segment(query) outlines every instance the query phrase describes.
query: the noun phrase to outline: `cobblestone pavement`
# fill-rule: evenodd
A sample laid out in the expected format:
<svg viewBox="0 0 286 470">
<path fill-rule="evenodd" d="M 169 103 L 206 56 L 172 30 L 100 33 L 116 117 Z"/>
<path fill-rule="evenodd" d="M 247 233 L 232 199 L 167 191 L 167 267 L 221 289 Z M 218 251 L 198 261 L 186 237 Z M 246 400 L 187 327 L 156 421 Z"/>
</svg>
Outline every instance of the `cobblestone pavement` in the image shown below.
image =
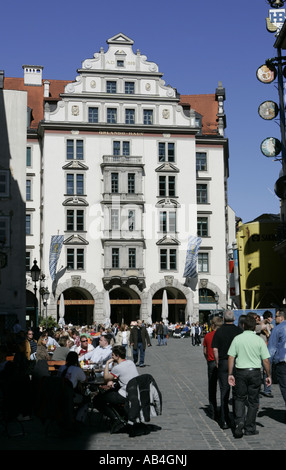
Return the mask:
<svg viewBox="0 0 286 470">
<path fill-rule="evenodd" d="M 96 450 L 107 455 L 109 451 L 124 452 L 136 450 L 146 451 L 160 451 L 170 455 L 170 451 L 215 450 L 286 450 L 285 431 L 285 408 L 278 384 L 273 384 L 272 389 L 274 398 L 268 398 L 261 396 L 257 422 L 258 435 L 234 439 L 231 429 L 222 430 L 215 421 L 211 420 L 207 414 L 207 369 L 201 346 L 192 346 L 190 338 L 181 339 L 169 338 L 167 346 L 157 346 L 156 340 L 152 339 L 152 346 L 146 350 L 146 368 L 140 368 L 138 372 L 151 374 L 155 379 L 162 393 L 163 401 L 163 412 L 161 416 L 152 419 L 151 423 L 161 427 L 161 430 L 139 437 L 131 438 L 126 434 L 111 434 L 107 429 L 103 429 L 97 412 L 93 412 L 80 434 L 73 437 L 60 437 L 52 430 L 46 435 L 42 424 L 34 416 L 32 421 L 24 422 L 25 436 L 9 438 L 2 434 L 0 441 L 0 450 Z"/>
</svg>

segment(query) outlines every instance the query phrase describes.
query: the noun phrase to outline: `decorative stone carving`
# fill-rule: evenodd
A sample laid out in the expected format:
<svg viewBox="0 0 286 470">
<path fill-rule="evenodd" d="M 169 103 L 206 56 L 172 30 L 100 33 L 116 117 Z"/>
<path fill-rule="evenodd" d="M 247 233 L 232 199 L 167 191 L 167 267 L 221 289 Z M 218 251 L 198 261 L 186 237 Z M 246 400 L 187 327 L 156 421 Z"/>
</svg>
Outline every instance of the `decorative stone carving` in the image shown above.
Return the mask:
<svg viewBox="0 0 286 470">
<path fill-rule="evenodd" d="M 67 93 L 73 93 L 75 90 L 75 88 L 73 84 L 71 83 L 67 85 L 65 90 L 66 90 Z"/>
<path fill-rule="evenodd" d="M 165 285 L 168 286 L 172 286 L 172 284 L 173 286 L 174 276 L 166 275 L 168 276 L 164 276 L 165 281 Z"/>
<path fill-rule="evenodd" d="M 88 60 L 85 60 L 83 64 L 83 68 L 90 69 L 92 68 L 92 64 L 91 60 L 87 59 Z"/>
<path fill-rule="evenodd" d="M 77 116 L 79 115 L 79 106 L 77 105 L 73 105 L 72 108 L 72 115 Z"/>
<path fill-rule="evenodd" d="M 164 119 L 169 119 L 170 115 L 170 111 L 168 109 L 164 109 L 162 112 L 162 115 Z"/>
<path fill-rule="evenodd" d="M 172 88 L 168 88 L 167 93 L 166 93 L 168 97 L 173 97 L 174 95 L 174 90 Z"/>
<path fill-rule="evenodd" d="M 206 288 L 208 284 L 208 279 L 200 279 L 200 287 L 202 288 Z"/>
<path fill-rule="evenodd" d="M 72 283 L 72 287 L 78 287 L 80 286 L 81 276 L 74 275 L 72 276 L 71 277 Z"/>
</svg>

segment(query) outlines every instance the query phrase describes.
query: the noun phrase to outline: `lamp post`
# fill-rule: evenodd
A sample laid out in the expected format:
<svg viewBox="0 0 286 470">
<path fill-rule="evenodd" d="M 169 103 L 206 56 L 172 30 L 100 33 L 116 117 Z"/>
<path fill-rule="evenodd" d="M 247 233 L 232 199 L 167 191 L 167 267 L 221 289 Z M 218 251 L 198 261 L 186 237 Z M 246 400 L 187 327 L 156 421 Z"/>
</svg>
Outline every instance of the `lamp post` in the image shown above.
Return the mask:
<svg viewBox="0 0 286 470">
<path fill-rule="evenodd" d="M 43 303 L 45 307 L 46 313 L 46 331 L 47 329 L 47 309 L 48 301 L 50 294 L 49 289 L 48 291 L 48 287 L 44 287 L 46 288 L 43 288 L 42 295 L 43 299 Z"/>
<path fill-rule="evenodd" d="M 34 297 L 35 295 L 34 302 L 34 309 L 36 324 L 36 326 L 38 326 L 37 309 L 37 282 L 39 281 L 40 275 L 40 268 L 38 267 L 36 259 L 34 260 L 34 264 L 30 271 L 32 280 L 34 283 Z"/>
</svg>

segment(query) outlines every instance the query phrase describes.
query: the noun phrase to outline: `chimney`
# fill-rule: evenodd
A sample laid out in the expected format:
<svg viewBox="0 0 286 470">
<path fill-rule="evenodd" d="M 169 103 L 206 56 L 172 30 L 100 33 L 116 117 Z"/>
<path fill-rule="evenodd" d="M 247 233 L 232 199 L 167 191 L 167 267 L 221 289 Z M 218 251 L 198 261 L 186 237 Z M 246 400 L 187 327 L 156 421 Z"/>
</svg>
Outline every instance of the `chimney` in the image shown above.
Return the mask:
<svg viewBox="0 0 286 470">
<path fill-rule="evenodd" d="M 42 66 L 23 65 L 24 75 L 24 85 L 41 86 L 42 86 L 42 76 L 43 66 Z"/>
<path fill-rule="evenodd" d="M 50 82 L 47 80 L 45 80 L 44 83 L 44 97 L 49 97 L 50 95 L 49 89 L 50 85 Z"/>
</svg>

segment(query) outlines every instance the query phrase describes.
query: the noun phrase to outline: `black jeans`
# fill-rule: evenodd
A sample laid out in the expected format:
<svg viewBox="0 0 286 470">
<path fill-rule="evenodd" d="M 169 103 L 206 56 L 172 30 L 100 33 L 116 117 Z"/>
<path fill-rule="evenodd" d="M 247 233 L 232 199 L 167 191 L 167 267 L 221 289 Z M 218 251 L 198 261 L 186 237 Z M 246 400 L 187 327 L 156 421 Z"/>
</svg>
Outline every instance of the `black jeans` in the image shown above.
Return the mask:
<svg viewBox="0 0 286 470">
<path fill-rule="evenodd" d="M 250 432 L 254 432 L 256 428 L 256 419 L 259 403 L 259 394 L 261 386 L 261 369 L 236 369 L 236 373 L 235 377 L 236 385 L 235 410 L 235 424 L 244 423 L 244 430 Z M 247 404 L 247 413 L 245 417 L 246 402 Z"/>
<path fill-rule="evenodd" d="M 220 389 L 221 409 L 220 415 L 220 419 L 221 423 L 225 423 L 229 424 L 230 419 L 229 416 L 229 405 L 230 387 L 228 383 L 228 359 L 220 359 L 218 366 L 218 377 Z"/>
<path fill-rule="evenodd" d="M 211 409 L 215 416 L 217 415 L 217 392 L 218 374 L 218 370 L 215 361 L 208 361 L 207 366 L 208 364 L 208 394 L 209 402 Z"/>
<path fill-rule="evenodd" d="M 111 419 L 112 420 L 116 419 L 116 415 L 112 409 L 112 406 L 120 404 L 125 404 L 126 400 L 124 397 L 117 392 L 112 390 L 108 390 L 108 391 L 103 392 L 94 397 L 93 403 L 95 408 L 100 412 Z"/>
<path fill-rule="evenodd" d="M 278 381 L 281 393 L 286 405 L 286 362 L 281 362 L 276 364 L 276 371 L 277 381 Z"/>
</svg>

